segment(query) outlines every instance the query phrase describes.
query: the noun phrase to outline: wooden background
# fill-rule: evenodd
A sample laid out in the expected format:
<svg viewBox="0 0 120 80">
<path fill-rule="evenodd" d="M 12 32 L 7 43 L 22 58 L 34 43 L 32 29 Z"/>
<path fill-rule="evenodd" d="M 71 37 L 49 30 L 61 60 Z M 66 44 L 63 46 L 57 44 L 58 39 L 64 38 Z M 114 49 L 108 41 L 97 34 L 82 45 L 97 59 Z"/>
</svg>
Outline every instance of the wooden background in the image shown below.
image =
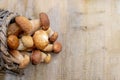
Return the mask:
<svg viewBox="0 0 120 80">
<path fill-rule="evenodd" d="M 58 55 L 53 55 L 52 61 L 49 65 L 44 64 L 40 64 L 36 66 L 30 65 L 25 71 L 25 76 L 21 77 L 8 74 L 4 75 L 4 80 L 120 80 L 120 0 L 0 0 L 0 8 L 4 8 L 21 14 L 28 17 L 33 18 L 38 18 L 38 14 L 41 12 L 46 12 L 49 16 L 51 23 L 51 27 L 58 32 L 59 32 L 59 36 L 58 41 L 62 42 L 63 48 L 62 52 Z"/>
</svg>

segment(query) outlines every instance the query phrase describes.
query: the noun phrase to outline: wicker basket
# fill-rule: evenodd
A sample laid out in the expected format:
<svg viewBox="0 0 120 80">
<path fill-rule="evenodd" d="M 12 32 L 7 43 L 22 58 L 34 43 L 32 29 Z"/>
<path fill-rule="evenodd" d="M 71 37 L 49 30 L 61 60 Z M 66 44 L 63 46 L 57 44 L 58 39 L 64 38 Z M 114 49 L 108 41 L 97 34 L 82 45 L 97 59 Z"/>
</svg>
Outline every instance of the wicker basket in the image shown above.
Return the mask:
<svg viewBox="0 0 120 80">
<path fill-rule="evenodd" d="M 23 74 L 23 70 L 18 68 L 18 64 L 15 64 L 13 60 L 12 61 L 12 56 L 9 54 L 6 41 L 7 36 L 6 31 L 7 33 L 7 26 L 11 23 L 15 22 L 15 17 L 19 15 L 16 13 L 11 12 L 7 10 L 4 10 L 0 9 L 0 72 L 2 72 L 7 73 L 5 72 L 10 73 Z"/>
</svg>

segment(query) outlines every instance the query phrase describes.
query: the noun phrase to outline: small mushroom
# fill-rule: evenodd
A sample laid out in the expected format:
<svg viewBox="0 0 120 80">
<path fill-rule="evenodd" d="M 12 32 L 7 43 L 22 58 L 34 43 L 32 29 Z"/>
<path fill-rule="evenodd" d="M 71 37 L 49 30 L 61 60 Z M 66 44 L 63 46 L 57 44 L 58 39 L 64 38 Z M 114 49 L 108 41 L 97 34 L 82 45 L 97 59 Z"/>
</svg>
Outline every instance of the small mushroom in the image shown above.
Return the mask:
<svg viewBox="0 0 120 80">
<path fill-rule="evenodd" d="M 57 42 L 56 42 L 52 44 L 48 44 L 48 46 L 47 46 L 42 50 L 48 52 L 52 52 L 53 50 L 54 53 L 58 53 L 62 50 L 62 46 L 61 43 Z"/>
<path fill-rule="evenodd" d="M 19 64 L 19 68 L 23 68 L 22 69 L 26 67 L 30 62 L 30 58 L 27 54 L 23 54 L 16 50 L 11 50 L 10 53 L 14 58 L 18 60 L 17 62 L 19 62 L 16 64 Z"/>
<path fill-rule="evenodd" d="M 32 51 L 31 57 L 31 61 L 33 65 L 36 65 L 41 63 L 42 62 L 49 63 L 51 59 L 51 55 L 48 55 L 44 53 L 39 50 L 36 50 Z"/>
<path fill-rule="evenodd" d="M 20 63 L 19 68 L 23 68 L 22 69 L 27 67 L 30 62 L 30 58 L 29 55 L 25 54 L 23 56 L 24 58 L 22 62 Z"/>
<path fill-rule="evenodd" d="M 18 60 L 19 64 L 24 60 L 24 58 L 20 52 L 16 50 L 11 50 L 9 51 L 12 56 Z"/>
<path fill-rule="evenodd" d="M 9 35 L 11 36 L 8 36 L 7 40 L 7 44 L 10 49 L 17 49 L 19 45 L 19 38 L 18 40 L 17 36 L 13 35 Z"/>
<path fill-rule="evenodd" d="M 14 35 L 18 36 L 21 32 L 21 28 L 15 23 L 11 23 L 13 24 L 8 25 L 7 33 L 8 37 L 10 35 Z"/>
<path fill-rule="evenodd" d="M 33 40 L 36 48 L 42 50 L 48 45 L 49 41 L 48 40 L 48 36 L 46 32 L 42 30 L 38 30 L 38 32 L 37 30 L 33 36 Z"/>
<path fill-rule="evenodd" d="M 58 53 L 62 50 L 62 46 L 61 43 L 57 42 L 55 42 L 53 48 L 53 52 L 57 54 Z"/>
<path fill-rule="evenodd" d="M 59 33 L 55 32 L 49 37 L 49 41 L 52 43 L 53 43 L 57 40 L 58 36 L 58 34 Z"/>
<path fill-rule="evenodd" d="M 32 50 L 31 60 L 32 64 L 34 64 L 35 65 L 40 63 L 41 61 L 41 56 L 42 58 L 41 53 L 39 50 L 34 50 L 33 52 Z"/>
<path fill-rule="evenodd" d="M 40 18 L 40 19 L 42 30 L 45 30 L 48 35 L 50 43 L 51 42 L 52 43 L 56 41 L 58 37 L 58 33 L 52 30 L 50 26 L 50 22 L 48 17 L 47 14 L 42 12 L 42 13 L 39 14 Z"/>
<path fill-rule="evenodd" d="M 29 48 L 33 47 L 34 43 L 33 42 L 33 38 L 31 36 L 27 35 L 28 36 L 22 36 L 21 40 L 24 46 L 28 48 Z"/>
</svg>

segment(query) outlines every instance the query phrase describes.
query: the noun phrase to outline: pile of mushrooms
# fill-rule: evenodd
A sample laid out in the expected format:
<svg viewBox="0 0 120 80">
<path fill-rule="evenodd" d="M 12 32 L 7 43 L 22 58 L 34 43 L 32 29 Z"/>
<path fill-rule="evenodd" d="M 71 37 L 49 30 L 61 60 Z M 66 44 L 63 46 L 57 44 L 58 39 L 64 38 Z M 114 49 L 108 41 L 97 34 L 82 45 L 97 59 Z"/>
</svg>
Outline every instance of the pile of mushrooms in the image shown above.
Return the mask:
<svg viewBox="0 0 120 80">
<path fill-rule="evenodd" d="M 15 17 L 15 22 L 10 24 L 8 27 L 7 34 L 7 44 L 9 49 L 9 53 L 13 56 L 14 60 L 15 63 L 19 65 L 19 68 L 25 68 L 30 62 L 35 65 L 42 63 L 40 62 L 49 63 L 51 60 L 51 52 L 56 54 L 60 52 L 62 50 L 62 46 L 60 42 L 56 41 L 58 37 L 58 33 L 51 29 L 50 24 L 49 18 L 48 17 L 46 13 L 40 13 L 39 15 L 39 19 L 32 20 L 28 20 L 27 18 L 23 16 L 19 16 Z"/>
</svg>

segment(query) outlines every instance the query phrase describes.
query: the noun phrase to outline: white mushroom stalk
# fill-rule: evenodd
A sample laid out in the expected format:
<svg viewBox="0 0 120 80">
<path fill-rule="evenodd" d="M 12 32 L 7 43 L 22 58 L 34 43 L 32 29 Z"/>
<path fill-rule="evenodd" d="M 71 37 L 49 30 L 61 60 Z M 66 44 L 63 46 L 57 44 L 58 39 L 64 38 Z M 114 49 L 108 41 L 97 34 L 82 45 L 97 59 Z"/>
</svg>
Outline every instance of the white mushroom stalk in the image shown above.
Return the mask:
<svg viewBox="0 0 120 80">
<path fill-rule="evenodd" d="M 49 63 L 51 60 L 51 54 L 46 54 L 42 52 L 39 50 L 34 50 L 32 53 L 31 58 L 32 64 L 36 65 L 41 63 L 42 62 Z"/>
<path fill-rule="evenodd" d="M 10 53 L 17 61 L 18 59 L 19 68 L 24 68 L 30 63 L 30 59 L 29 55 L 20 53 L 19 51 L 15 50 L 11 50 Z"/>
</svg>

